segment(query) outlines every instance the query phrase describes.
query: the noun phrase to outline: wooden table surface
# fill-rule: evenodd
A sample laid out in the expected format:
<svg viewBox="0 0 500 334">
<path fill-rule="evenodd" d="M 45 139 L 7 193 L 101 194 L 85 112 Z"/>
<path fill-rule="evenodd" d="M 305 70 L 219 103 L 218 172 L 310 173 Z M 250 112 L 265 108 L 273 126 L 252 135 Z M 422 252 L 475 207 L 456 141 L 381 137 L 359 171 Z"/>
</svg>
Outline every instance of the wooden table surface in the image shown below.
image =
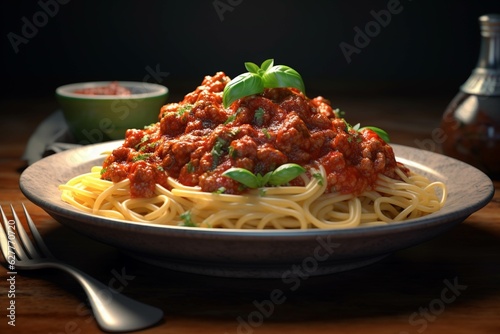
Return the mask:
<svg viewBox="0 0 500 334">
<path fill-rule="evenodd" d="M 59 258 L 72 264 L 131 297 L 163 309 L 165 313 L 164 321 L 143 333 L 381 333 L 500 333 L 500 203 L 500 182 L 495 182 L 496 194 L 490 203 L 450 231 L 426 243 L 394 253 L 381 261 L 366 267 L 346 272 L 304 279 L 297 290 L 288 292 L 285 302 L 267 309 L 259 309 L 274 288 L 286 288 L 280 279 L 238 279 L 211 277 L 172 271 L 137 262 L 121 254 L 118 250 L 80 235 L 61 225 L 25 198 L 19 189 L 19 176 L 26 163 L 21 159 L 26 143 L 38 124 L 58 107 L 52 97 L 32 99 L 12 99 L 1 101 L 2 116 L 0 150 L 0 203 L 5 210 L 11 204 L 20 211 L 21 202 L 26 205 L 50 248 Z M 11 286 L 6 268 L 0 268 L 0 333 L 94 333 L 100 331 L 86 305 L 83 292 L 73 279 L 58 270 L 19 272 L 15 275 L 15 285 Z M 352 124 L 376 125 L 388 130 L 394 143 L 428 149 L 435 145 L 431 131 L 436 128 L 449 98 L 398 98 L 370 97 L 360 98 L 353 96 L 331 101 L 344 110 Z M 10 323 L 8 306 L 15 300 L 15 328 Z"/>
</svg>

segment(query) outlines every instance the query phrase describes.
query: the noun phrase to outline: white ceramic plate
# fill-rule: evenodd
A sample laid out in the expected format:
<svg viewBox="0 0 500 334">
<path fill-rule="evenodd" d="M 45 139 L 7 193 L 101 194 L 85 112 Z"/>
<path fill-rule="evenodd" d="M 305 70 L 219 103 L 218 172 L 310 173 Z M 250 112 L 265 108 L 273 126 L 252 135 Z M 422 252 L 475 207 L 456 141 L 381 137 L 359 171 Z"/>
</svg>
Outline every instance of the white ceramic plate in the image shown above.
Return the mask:
<svg viewBox="0 0 500 334">
<path fill-rule="evenodd" d="M 242 277 L 278 277 L 292 280 L 294 275 L 320 275 L 343 271 L 373 263 L 396 251 L 419 244 L 440 235 L 484 206 L 491 200 L 494 190 L 491 180 L 479 170 L 455 159 L 423 150 L 393 144 L 397 159 L 412 169 L 429 177 L 446 183 L 449 193 L 446 205 L 439 212 L 414 220 L 389 225 L 338 230 L 267 230 L 261 231 L 164 226 L 115 220 L 83 213 L 61 200 L 58 185 L 65 183 L 72 177 L 89 171 L 93 165 L 101 165 L 104 157 L 101 153 L 118 147 L 123 141 L 113 141 L 69 150 L 47 157 L 28 167 L 20 176 L 20 188 L 27 198 L 50 214 L 57 221 L 91 238 L 118 248 L 128 255 L 149 263 L 180 271 L 217 276 Z"/>
</svg>

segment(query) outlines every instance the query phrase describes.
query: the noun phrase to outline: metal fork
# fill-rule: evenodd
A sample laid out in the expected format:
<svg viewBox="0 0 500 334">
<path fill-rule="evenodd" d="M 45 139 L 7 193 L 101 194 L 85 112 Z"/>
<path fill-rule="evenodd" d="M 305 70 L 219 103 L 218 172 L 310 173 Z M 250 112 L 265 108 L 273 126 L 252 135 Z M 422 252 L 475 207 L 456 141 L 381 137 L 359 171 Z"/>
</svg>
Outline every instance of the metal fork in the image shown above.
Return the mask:
<svg viewBox="0 0 500 334">
<path fill-rule="evenodd" d="M 36 246 L 31 241 L 12 205 L 11 208 L 13 220 L 8 220 L 1 206 L 0 210 L 3 223 L 0 229 L 0 241 L 2 253 L 7 263 L 7 267 L 13 270 L 27 270 L 47 268 L 55 268 L 63 270 L 73 276 L 81 285 L 86 293 L 92 308 L 95 318 L 101 329 L 111 332 L 118 332 L 133 331 L 149 327 L 160 321 L 163 317 L 163 311 L 159 309 L 131 299 L 119 293 L 74 267 L 60 261 L 53 256 L 47 247 L 23 204 L 24 213 Z"/>
</svg>

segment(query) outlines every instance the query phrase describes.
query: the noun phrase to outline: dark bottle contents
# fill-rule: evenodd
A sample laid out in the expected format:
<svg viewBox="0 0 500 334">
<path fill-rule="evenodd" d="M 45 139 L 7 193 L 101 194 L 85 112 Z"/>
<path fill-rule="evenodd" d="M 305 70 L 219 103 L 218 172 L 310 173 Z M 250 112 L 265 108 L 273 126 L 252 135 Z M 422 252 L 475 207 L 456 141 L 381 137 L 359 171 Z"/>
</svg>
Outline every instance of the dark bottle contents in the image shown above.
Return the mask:
<svg viewBox="0 0 500 334">
<path fill-rule="evenodd" d="M 457 95 L 448 106 L 442 118 L 441 127 L 443 132 L 441 147 L 444 154 L 458 159 L 478 168 L 494 179 L 500 179 L 500 15 L 492 14 L 479 17 L 482 38 L 481 43 L 481 50 L 477 66 L 462 87 Z"/>
<path fill-rule="evenodd" d="M 493 178 L 500 179 L 500 96 L 493 97 L 481 96 L 460 92 L 449 105 L 442 119 L 441 127 L 444 132 L 442 147 L 443 153 L 449 156 L 456 158 L 476 167 L 484 172 Z"/>
</svg>

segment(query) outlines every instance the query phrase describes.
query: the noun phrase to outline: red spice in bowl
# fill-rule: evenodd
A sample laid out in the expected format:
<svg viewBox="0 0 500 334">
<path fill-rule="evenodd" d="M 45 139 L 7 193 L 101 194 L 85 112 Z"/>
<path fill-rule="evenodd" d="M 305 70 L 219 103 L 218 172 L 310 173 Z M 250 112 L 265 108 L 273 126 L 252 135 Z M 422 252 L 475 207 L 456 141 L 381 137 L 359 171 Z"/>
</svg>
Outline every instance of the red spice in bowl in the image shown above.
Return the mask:
<svg viewBox="0 0 500 334">
<path fill-rule="evenodd" d="M 110 95 L 127 96 L 131 95 L 131 91 L 128 89 L 120 85 L 117 81 L 112 81 L 109 85 L 103 86 L 85 88 L 79 89 L 73 92 L 79 94 L 92 95 Z"/>
</svg>

